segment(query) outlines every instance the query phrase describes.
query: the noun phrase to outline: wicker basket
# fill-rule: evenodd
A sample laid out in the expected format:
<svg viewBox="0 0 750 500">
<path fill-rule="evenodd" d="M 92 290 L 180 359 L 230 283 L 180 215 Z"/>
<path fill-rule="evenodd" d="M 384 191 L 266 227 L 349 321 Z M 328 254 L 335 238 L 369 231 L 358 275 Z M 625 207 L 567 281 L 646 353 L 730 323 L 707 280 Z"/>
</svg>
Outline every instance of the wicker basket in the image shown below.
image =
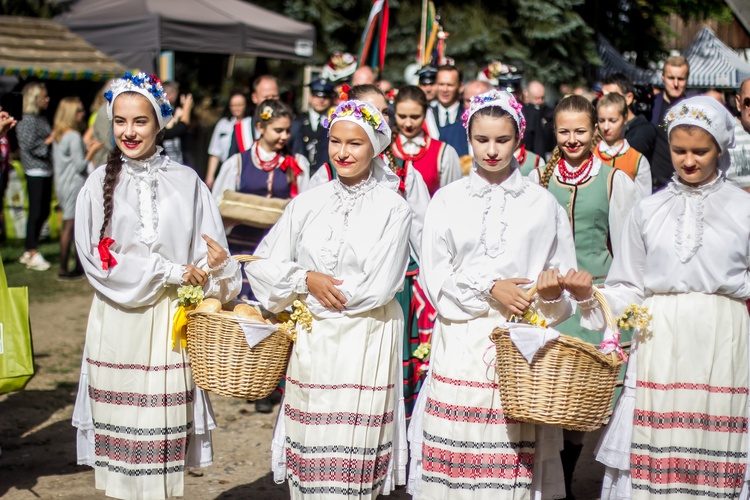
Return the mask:
<svg viewBox="0 0 750 500">
<path fill-rule="evenodd" d="M 528 423 L 541 424 L 577 431 L 593 431 L 606 423 L 611 410 L 614 391 L 622 363 L 617 353 L 603 354 L 594 346 L 573 337 L 561 334 L 559 338 L 545 344 L 535 356 L 532 363 L 528 363 L 511 341 L 509 330 L 502 328 L 495 328 L 490 337 L 496 346 L 496 370 L 504 415 L 515 420 Z M 603 309 L 608 326 L 616 331 L 611 311 L 603 296 L 597 289 L 595 295 Z"/>
<path fill-rule="evenodd" d="M 285 372 L 293 340 L 292 333 L 282 329 L 275 332 L 251 349 L 248 345 L 240 324 L 243 320 L 217 313 L 197 312 L 188 313 L 187 346 L 195 383 L 201 388 L 221 395 L 252 400 L 260 399 L 269 395 L 277 386 Z M 233 256 L 240 262 L 258 260 L 252 256 Z"/>
</svg>

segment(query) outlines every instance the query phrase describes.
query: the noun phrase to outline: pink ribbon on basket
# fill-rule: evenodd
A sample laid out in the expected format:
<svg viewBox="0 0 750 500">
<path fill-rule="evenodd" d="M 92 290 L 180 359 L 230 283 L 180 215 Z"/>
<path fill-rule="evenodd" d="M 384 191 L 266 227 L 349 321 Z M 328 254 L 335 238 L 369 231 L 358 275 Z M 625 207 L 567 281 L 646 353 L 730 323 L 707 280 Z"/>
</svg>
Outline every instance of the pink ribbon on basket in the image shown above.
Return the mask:
<svg viewBox="0 0 750 500">
<path fill-rule="evenodd" d="M 482 360 L 486 367 L 490 368 L 494 368 L 496 367 L 496 363 L 488 363 L 485 359 L 488 352 L 493 349 L 496 349 L 496 347 L 493 343 L 493 345 L 489 346 L 484 352 L 482 356 Z"/>
<path fill-rule="evenodd" d="M 627 362 L 627 357 L 619 342 L 621 335 L 619 331 L 616 331 L 613 336 L 603 341 L 599 346 L 599 350 L 603 350 L 608 348 L 612 348 L 619 356 L 623 362 Z"/>
</svg>

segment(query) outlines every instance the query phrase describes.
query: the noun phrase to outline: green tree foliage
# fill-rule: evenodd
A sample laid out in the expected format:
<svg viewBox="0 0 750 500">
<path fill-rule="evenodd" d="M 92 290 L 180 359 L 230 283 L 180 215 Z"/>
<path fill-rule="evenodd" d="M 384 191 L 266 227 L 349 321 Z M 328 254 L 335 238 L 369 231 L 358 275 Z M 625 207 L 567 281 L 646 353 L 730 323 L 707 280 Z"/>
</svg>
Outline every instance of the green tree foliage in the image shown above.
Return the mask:
<svg viewBox="0 0 750 500">
<path fill-rule="evenodd" d="M 595 32 L 601 32 L 619 51 L 633 51 L 637 54 L 636 65 L 643 67 L 647 67 L 665 56 L 663 45 L 667 38 L 673 35 L 668 24 L 669 16 L 673 14 L 685 20 L 696 19 L 717 19 L 721 22 L 731 22 L 732 11 L 723 0 L 585 0 L 585 4 L 580 13 L 587 23 Z"/>
</svg>

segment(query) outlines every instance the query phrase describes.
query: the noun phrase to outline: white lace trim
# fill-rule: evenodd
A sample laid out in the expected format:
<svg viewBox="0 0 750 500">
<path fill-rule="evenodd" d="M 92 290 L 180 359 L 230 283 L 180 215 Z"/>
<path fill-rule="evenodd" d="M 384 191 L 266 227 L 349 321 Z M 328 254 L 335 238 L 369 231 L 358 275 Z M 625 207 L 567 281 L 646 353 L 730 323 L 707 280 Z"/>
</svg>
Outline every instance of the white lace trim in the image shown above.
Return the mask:
<svg viewBox="0 0 750 500">
<path fill-rule="evenodd" d="M 516 168 L 511 175 L 503 184 L 491 184 L 477 174 L 475 170 L 470 173 L 470 180 L 467 185 L 471 195 L 485 200 L 485 206 L 482 217 L 482 224 L 479 241 L 488 257 L 495 258 L 504 253 L 506 244 L 505 235 L 507 224 L 503 219 L 505 210 L 507 194 L 517 198 L 523 193 L 528 185 L 527 181 Z"/>
<path fill-rule="evenodd" d="M 292 281 L 294 288 L 295 293 L 300 294 L 308 294 L 309 290 L 307 284 L 307 275 L 308 271 L 305 269 L 301 269 L 292 274 Z"/>
<path fill-rule="evenodd" d="M 724 180 L 721 176 L 706 185 L 695 187 L 683 184 L 676 173 L 673 177 L 673 182 L 669 183 L 667 189 L 675 196 L 682 198 L 684 204 L 682 212 L 678 218 L 675 234 L 675 249 L 678 257 L 682 263 L 687 263 L 697 252 L 701 248 L 703 241 L 704 211 L 704 202 L 707 196 L 716 191 L 723 185 Z"/>
<path fill-rule="evenodd" d="M 126 172 L 131 176 L 136 187 L 138 202 L 139 223 L 135 231 L 136 236 L 142 243 L 149 245 L 158 239 L 158 224 L 159 220 L 156 201 L 157 171 L 166 168 L 170 158 L 160 156 L 162 148 L 157 146 L 156 151 L 153 155 L 145 160 L 135 160 L 123 155 L 122 157 Z"/>
<path fill-rule="evenodd" d="M 343 236 L 346 232 L 349 221 L 349 216 L 360 198 L 376 186 L 377 182 L 373 176 L 371 170 L 368 178 L 354 186 L 348 186 L 337 179 L 334 184 L 336 197 L 334 203 L 329 225 L 325 236 L 327 243 L 321 250 L 322 262 L 331 273 L 337 266 L 341 248 L 344 242 Z"/>
</svg>

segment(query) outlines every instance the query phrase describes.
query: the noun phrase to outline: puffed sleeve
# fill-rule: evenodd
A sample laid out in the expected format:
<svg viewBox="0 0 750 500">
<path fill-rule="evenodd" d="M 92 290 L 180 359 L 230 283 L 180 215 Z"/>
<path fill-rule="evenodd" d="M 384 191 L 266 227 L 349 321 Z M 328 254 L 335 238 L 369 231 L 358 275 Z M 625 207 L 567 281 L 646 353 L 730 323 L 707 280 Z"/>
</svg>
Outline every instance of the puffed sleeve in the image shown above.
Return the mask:
<svg viewBox="0 0 750 500">
<path fill-rule="evenodd" d="M 646 265 L 646 249 L 639 222 L 640 218 L 640 211 L 637 206 L 631 212 L 625 225 L 620 243 L 615 254 L 602 292 L 609 304 L 615 317 L 620 316 L 629 304 L 641 305 L 646 298 L 645 288 L 643 279 Z M 597 330 L 603 330 L 605 326 L 604 317 L 596 302 L 592 300 L 579 304 L 581 311 L 581 327 Z"/>
<path fill-rule="evenodd" d="M 239 153 L 230 157 L 224 162 L 222 164 L 218 175 L 215 180 L 214 184 L 211 191 L 215 200 L 219 202 L 222 198 L 225 190 L 236 191 L 238 188 L 238 182 L 241 166 L 241 159 Z"/>
<path fill-rule="evenodd" d="M 98 250 L 100 226 L 102 222 L 103 204 L 90 190 L 88 184 L 81 189 L 77 200 L 76 211 L 75 240 L 77 253 L 89 281 L 96 290 L 111 300 L 126 308 L 135 308 L 151 305 L 163 294 L 166 286 L 180 284 L 184 272 L 183 263 L 173 263 L 153 251 L 147 257 L 128 253 L 121 253 L 119 245 L 116 241 L 109 249 L 118 263 L 107 270 L 103 269 Z"/>
<path fill-rule="evenodd" d="M 640 159 L 638 163 L 636 177 L 634 181 L 639 191 L 642 198 L 652 194 L 652 179 L 650 163 L 649 162 L 645 155 L 641 155 Z"/>
<path fill-rule="evenodd" d="M 609 229 L 612 246 L 615 252 L 619 248 L 624 226 L 628 216 L 633 206 L 640 200 L 642 196 L 634 183 L 627 174 L 619 170 L 615 170 L 610 200 L 609 221 Z"/>
<path fill-rule="evenodd" d="M 423 232 L 421 261 L 420 266 L 420 282 L 427 293 L 429 299 L 441 316 L 449 320 L 464 321 L 480 316 L 489 310 L 488 297 L 496 277 L 481 275 L 474 276 L 456 272 L 453 263 L 457 251 L 450 237 L 450 231 L 446 224 L 448 208 L 439 190 L 427 210 Z"/>
<path fill-rule="evenodd" d="M 304 220 L 297 220 L 296 208 L 298 200 L 294 199 L 287 205 L 282 215 L 267 235 L 262 240 L 254 252 L 261 260 L 245 263 L 244 268 L 254 294 L 263 307 L 272 312 L 277 313 L 289 307 L 302 294 L 306 293 L 306 269 L 296 263 L 296 253 L 297 241 L 302 229 Z"/>
<path fill-rule="evenodd" d="M 347 299 L 344 315 L 356 315 L 384 305 L 394 298 L 397 291 L 401 288 L 408 263 L 408 238 L 411 222 L 411 213 L 405 202 L 401 201 L 399 205 L 392 210 L 384 232 L 376 244 L 369 252 L 364 261 L 363 269 L 355 274 L 336 277 L 342 280 L 342 284 L 337 286 Z"/>
<path fill-rule="evenodd" d="M 441 160 L 440 171 L 440 186 L 442 187 L 450 183 L 463 177 L 460 161 L 458 154 L 453 146 L 446 144 Z"/>
<path fill-rule="evenodd" d="M 407 170 L 407 176 L 405 184 L 406 192 L 406 200 L 412 212 L 412 219 L 409 237 L 409 242 L 417 260 L 419 261 L 421 253 L 422 234 L 426 212 L 430 201 L 429 191 L 420 172 L 413 168 Z"/>
<path fill-rule="evenodd" d="M 227 302 L 237 296 L 241 289 L 241 270 L 238 262 L 230 256 L 225 261 L 215 268 L 210 268 L 207 259 L 208 246 L 202 237 L 203 233 L 218 243 L 227 250 L 227 242 L 223 227 L 222 219 L 215 201 L 206 185 L 199 181 L 199 198 L 195 204 L 195 221 L 193 239 L 194 265 L 208 272 L 209 279 L 204 286 L 204 296 L 216 298 L 222 302 Z"/>
</svg>

